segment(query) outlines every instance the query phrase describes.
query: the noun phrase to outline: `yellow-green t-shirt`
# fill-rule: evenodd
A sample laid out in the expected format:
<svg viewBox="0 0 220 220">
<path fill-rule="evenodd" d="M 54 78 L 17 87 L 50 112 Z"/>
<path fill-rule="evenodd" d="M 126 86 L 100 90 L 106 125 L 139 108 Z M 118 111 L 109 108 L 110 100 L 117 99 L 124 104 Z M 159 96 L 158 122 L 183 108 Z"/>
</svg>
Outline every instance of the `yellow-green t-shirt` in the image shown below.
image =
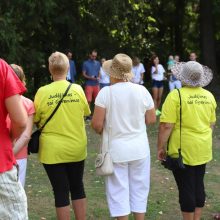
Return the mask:
<svg viewBox="0 0 220 220">
<path fill-rule="evenodd" d="M 216 121 L 216 113 L 215 115 L 216 104 L 215 100 L 212 94 L 208 91 L 200 87 L 195 88 L 183 87 L 180 91 L 182 102 L 182 120 L 181 151 L 183 158 L 184 164 L 191 165 L 200 165 L 206 163 L 212 159 L 212 130 L 209 126 Z M 178 149 L 180 146 L 180 103 L 177 89 L 169 93 L 163 105 L 162 109 L 162 113 L 160 118 L 160 122 L 170 123 L 174 123 L 175 125 L 171 134 L 168 147 L 169 149 L 168 154 L 176 158 L 178 154 Z"/>
<path fill-rule="evenodd" d="M 84 122 L 84 116 L 90 115 L 90 110 L 84 93 L 81 87 L 76 84 L 72 84 L 70 89 L 68 93 L 64 98 L 60 106 L 50 121 L 46 125 L 43 129 L 40 139 L 39 158 L 40 162 L 47 164 L 63 163 L 68 162 L 75 162 L 83 160 L 86 158 L 87 152 L 86 148 L 87 144 L 87 140 Z M 69 84 L 65 79 L 61 81 L 57 81 L 50 84 L 42 87 L 37 91 L 34 102 L 36 111 L 36 114 L 34 118 L 34 122 L 40 127 L 44 124 L 46 120 L 51 114 L 55 108 L 57 104 L 62 97 Z"/>
</svg>

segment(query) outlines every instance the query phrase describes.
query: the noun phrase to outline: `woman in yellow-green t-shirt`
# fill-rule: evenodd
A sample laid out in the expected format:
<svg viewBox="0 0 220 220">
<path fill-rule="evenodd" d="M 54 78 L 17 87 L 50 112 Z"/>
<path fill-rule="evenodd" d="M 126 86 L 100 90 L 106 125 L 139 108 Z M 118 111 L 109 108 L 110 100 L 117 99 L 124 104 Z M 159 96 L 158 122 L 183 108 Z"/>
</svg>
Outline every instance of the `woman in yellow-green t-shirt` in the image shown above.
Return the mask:
<svg viewBox="0 0 220 220">
<path fill-rule="evenodd" d="M 54 193 L 57 218 L 60 219 L 64 216 L 70 220 L 69 197 L 70 192 L 74 212 L 78 219 L 86 220 L 86 202 L 83 183 L 84 162 L 87 153 L 86 148 L 87 144 L 87 140 L 84 122 L 84 116 L 90 115 L 90 110 L 82 88 L 76 84 L 72 84 L 67 94 L 63 99 L 63 101 L 54 115 L 44 128 L 40 137 L 39 158 L 45 169 L 50 180 Z M 48 85 L 42 87 L 37 91 L 34 102 L 36 110 L 36 114 L 34 120 L 38 127 L 42 127 L 55 108 L 65 92 L 69 84 L 66 80 L 66 76 L 69 68 L 69 61 L 66 55 L 59 52 L 54 52 L 49 58 L 49 70 L 54 82 Z"/>
<path fill-rule="evenodd" d="M 177 63 L 171 70 L 177 79 L 178 79 L 182 82 L 183 86 L 179 91 L 180 93 L 180 98 L 177 89 L 173 91 L 167 96 L 162 108 L 162 114 L 160 118 L 160 124 L 158 140 L 158 159 L 162 161 L 166 159 L 166 149 L 165 145 L 169 138 L 168 151 L 168 155 L 174 158 L 178 156 L 178 151 L 181 141 L 181 153 L 185 167 L 185 169 L 179 169 L 172 171 L 177 184 L 179 192 L 179 200 L 182 213 L 184 219 L 200 219 L 202 210 L 204 206 L 205 200 L 204 178 L 206 163 L 212 159 L 212 129 L 216 119 L 215 111 L 216 107 L 216 103 L 212 94 L 208 91 L 202 88 L 203 87 L 209 84 L 212 79 L 212 71 L 207 67 L 203 66 L 197 62 L 193 61 L 190 61 L 186 63 Z M 181 97 L 181 104 L 182 112 L 180 117 L 180 99 Z M 180 119 L 182 119 L 180 133 Z"/>
</svg>

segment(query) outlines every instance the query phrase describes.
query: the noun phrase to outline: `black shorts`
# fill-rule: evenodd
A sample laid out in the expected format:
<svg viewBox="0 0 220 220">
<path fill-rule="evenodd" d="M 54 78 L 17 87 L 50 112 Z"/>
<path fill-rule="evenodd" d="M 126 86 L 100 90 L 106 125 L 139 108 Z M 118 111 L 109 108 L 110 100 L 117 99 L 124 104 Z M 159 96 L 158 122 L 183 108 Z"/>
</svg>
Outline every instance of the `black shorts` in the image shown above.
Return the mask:
<svg viewBox="0 0 220 220">
<path fill-rule="evenodd" d="M 204 206 L 205 202 L 205 194 L 204 183 L 204 179 L 206 164 L 194 166 L 184 165 L 187 167 L 183 170 L 179 170 L 173 171 L 173 174 L 175 178 L 178 187 L 179 193 L 179 201 L 181 209 L 181 211 L 186 212 L 194 212 L 196 207 L 197 208 L 201 208 Z"/>
<path fill-rule="evenodd" d="M 66 206 L 70 204 L 69 198 L 69 194 L 71 194 L 71 200 L 83 199 L 83 198 L 87 197 L 85 196 L 83 180 L 84 164 L 84 159 L 83 161 L 77 162 L 66 163 L 54 164 L 43 164 L 44 167 L 46 171 L 50 181 L 53 189 L 55 200 L 55 206 L 58 207 L 62 207 Z"/>
<path fill-rule="evenodd" d="M 152 83 L 152 87 L 155 88 L 163 88 L 164 86 L 163 80 L 161 81 L 153 80 Z"/>
</svg>

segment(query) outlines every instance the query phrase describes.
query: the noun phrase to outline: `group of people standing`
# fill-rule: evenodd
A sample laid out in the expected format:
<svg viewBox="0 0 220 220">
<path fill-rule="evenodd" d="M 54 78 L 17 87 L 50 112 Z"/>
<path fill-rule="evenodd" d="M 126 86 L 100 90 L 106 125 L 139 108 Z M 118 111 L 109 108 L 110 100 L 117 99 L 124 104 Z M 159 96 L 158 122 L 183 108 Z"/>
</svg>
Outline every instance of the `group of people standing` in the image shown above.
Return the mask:
<svg viewBox="0 0 220 220">
<path fill-rule="evenodd" d="M 101 89 L 105 87 L 110 85 L 110 78 L 108 74 L 103 70 L 102 65 L 106 60 L 105 58 L 101 58 L 101 64 L 97 59 L 97 50 L 93 50 L 89 52 L 89 56 L 88 60 L 84 61 L 82 67 L 82 76 L 83 76 L 85 80 L 84 87 L 85 94 L 90 107 L 92 101 L 96 101 L 95 100 L 100 90 Z M 132 62 L 132 71 L 134 75 L 133 76 L 131 80 L 131 82 L 142 85 L 144 84 L 144 80 L 143 82 L 145 70 L 144 65 L 139 61 L 141 60 L 137 57 L 133 57 Z M 75 81 L 76 71 L 75 65 L 73 60 L 72 59 L 72 53 L 68 50 L 66 54 L 68 57 L 70 61 L 70 69 L 67 75 L 67 79 L 68 81 L 73 82 Z M 91 116 L 88 116 L 86 119 L 91 120 Z M 71 71 L 71 67 L 72 65 L 72 69 Z M 69 77 L 68 76 L 71 76 L 71 78 Z"/>
<path fill-rule="evenodd" d="M 43 129 L 40 138 L 38 157 L 48 175 L 54 194 L 57 219 L 62 220 L 71 220 L 70 203 L 73 209 L 76 220 L 86 220 L 86 196 L 83 181 L 84 166 L 87 153 L 87 141 L 84 118 L 91 115 L 90 104 L 95 98 L 95 108 L 91 123 L 92 128 L 102 136 L 102 144 L 107 145 L 113 162 L 114 171 L 112 175 L 105 177 L 106 195 L 111 216 L 119 220 L 128 220 L 131 212 L 136 220 L 144 220 L 147 206 L 148 195 L 150 188 L 150 150 L 146 126 L 156 122 L 156 110 L 159 106 L 146 88 L 142 85 L 144 68 L 136 57 L 133 61 L 127 54 L 116 54 L 112 60 L 103 61 L 102 69 L 109 77 L 111 86 L 104 86 L 99 92 L 100 63 L 96 61 L 97 51 L 91 51 L 89 60 L 83 62 L 83 75 L 86 79 L 85 88 L 85 93 L 80 85 L 70 82 L 72 73 L 70 61 L 71 57 L 59 52 L 52 53 L 48 59 L 49 69 L 53 82 L 40 88 L 37 92 L 34 99 L 34 109 L 26 108 L 21 96 L 25 91 L 24 82 L 17 77 L 15 66 L 10 66 L 4 61 L 0 59 L 0 89 L 0 121 L 2 137 L 0 141 L 0 219 L 28 219 L 27 210 L 27 202 L 24 190 L 17 180 L 16 162 L 14 158 L 19 140 L 24 139 L 23 146 L 24 148 L 30 138 L 33 123 L 28 123 L 29 119 L 41 128 L 53 112 L 59 102 L 63 98 L 61 105 L 54 115 Z M 206 165 L 212 158 L 212 130 L 216 120 L 215 110 L 216 104 L 214 97 L 210 92 L 202 88 L 212 80 L 212 71 L 193 60 L 186 63 L 177 63 L 171 67 L 171 72 L 176 79 L 181 81 L 183 88 L 170 92 L 165 101 L 161 113 L 158 140 L 158 159 L 162 161 L 166 159 L 166 155 L 178 158 L 180 145 L 185 169 L 174 170 L 173 174 L 179 190 L 179 201 L 182 214 L 184 220 L 200 220 L 205 200 L 204 178 Z M 152 69 L 153 86 L 160 89 L 164 69 L 159 63 L 159 58 L 155 57 Z M 10 126 L 7 127 L 7 115 L 10 120 Z M 135 70 L 140 74 L 136 78 Z M 169 150 L 165 149 L 168 143 Z"/>
<path fill-rule="evenodd" d="M 171 69 L 175 64 L 180 62 L 180 58 L 179 55 L 170 55 L 167 62 L 165 67 L 161 64 L 157 55 L 152 55 L 150 62 L 150 68 L 152 83 L 152 94 L 155 106 L 157 116 L 161 115 L 160 107 L 163 94 L 164 86 L 164 81 L 168 81 L 169 89 L 171 91 L 175 89 L 180 89 L 182 86 L 181 81 L 177 79 L 172 73 Z M 89 104 L 94 101 L 100 89 L 106 86 L 110 86 L 110 79 L 108 75 L 103 69 L 102 64 L 107 60 L 104 58 L 101 59 L 101 64 L 97 59 L 97 50 L 92 50 L 89 54 L 89 59 L 85 61 L 82 66 L 82 74 L 85 80 L 85 92 L 87 100 Z M 135 55 L 132 59 L 132 70 L 133 76 L 131 82 L 141 85 L 145 84 L 144 83 L 144 75 L 146 72 L 144 65 L 140 61 L 140 59 Z M 70 69 L 66 77 L 68 81 L 73 82 L 75 81 L 76 71 L 75 65 L 72 59 L 72 53 L 68 50 L 66 54 L 70 61 Z M 197 56 L 195 52 L 191 52 L 189 56 L 189 61 L 196 61 Z M 90 120 L 92 116 L 88 116 L 87 119 Z M 70 78 L 68 77 L 69 75 L 73 76 Z M 73 74 L 68 74 L 71 72 Z"/>
<path fill-rule="evenodd" d="M 155 106 L 157 116 L 161 115 L 161 111 L 159 109 L 161 104 L 161 100 L 163 95 L 164 85 L 164 81 L 168 81 L 169 89 L 171 91 L 175 89 L 180 89 L 182 86 L 181 81 L 176 78 L 172 72 L 171 69 L 174 65 L 180 62 L 180 58 L 179 55 L 169 55 L 167 63 L 167 67 L 165 69 L 163 66 L 159 61 L 159 57 L 157 55 L 153 55 L 151 58 L 151 68 L 152 88 L 152 94 Z M 189 56 L 189 60 L 192 61 L 196 61 L 197 57 L 195 52 L 191 52 Z"/>
</svg>

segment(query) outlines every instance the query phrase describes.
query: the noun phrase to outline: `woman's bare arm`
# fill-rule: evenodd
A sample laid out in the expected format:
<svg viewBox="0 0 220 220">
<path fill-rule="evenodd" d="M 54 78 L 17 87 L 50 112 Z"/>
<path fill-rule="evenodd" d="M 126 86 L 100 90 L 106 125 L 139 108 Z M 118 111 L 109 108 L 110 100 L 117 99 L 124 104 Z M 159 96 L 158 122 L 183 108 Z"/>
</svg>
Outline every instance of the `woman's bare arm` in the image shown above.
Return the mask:
<svg viewBox="0 0 220 220">
<path fill-rule="evenodd" d="M 169 138 L 175 124 L 173 123 L 162 123 L 164 122 L 160 123 L 159 128 L 158 140 L 157 147 L 157 156 L 158 160 L 163 160 L 165 158 L 166 154 L 165 145 L 167 142 Z"/>
<path fill-rule="evenodd" d="M 155 108 L 153 108 L 151 109 L 146 111 L 145 116 L 145 121 L 146 125 L 152 124 L 156 122 L 156 119 Z"/>
<path fill-rule="evenodd" d="M 11 128 L 12 138 L 14 138 L 19 137 L 24 130 L 25 130 L 27 122 L 27 114 L 22 102 L 21 97 L 20 95 L 13 95 L 15 96 L 8 97 L 5 101 L 5 105 L 9 115 L 11 122 Z"/>
<path fill-rule="evenodd" d="M 31 116 L 28 116 L 28 119 L 26 128 L 20 136 L 16 141 L 13 146 L 13 151 L 15 156 L 23 147 L 27 146 L 28 143 L 30 139 L 32 133 L 33 125 L 33 115 L 29 115 Z"/>
<path fill-rule="evenodd" d="M 92 128 L 97 132 L 95 133 L 101 134 L 103 130 L 105 117 L 106 109 L 98 106 L 95 106 L 95 108 L 93 116 L 91 123 Z"/>
</svg>

